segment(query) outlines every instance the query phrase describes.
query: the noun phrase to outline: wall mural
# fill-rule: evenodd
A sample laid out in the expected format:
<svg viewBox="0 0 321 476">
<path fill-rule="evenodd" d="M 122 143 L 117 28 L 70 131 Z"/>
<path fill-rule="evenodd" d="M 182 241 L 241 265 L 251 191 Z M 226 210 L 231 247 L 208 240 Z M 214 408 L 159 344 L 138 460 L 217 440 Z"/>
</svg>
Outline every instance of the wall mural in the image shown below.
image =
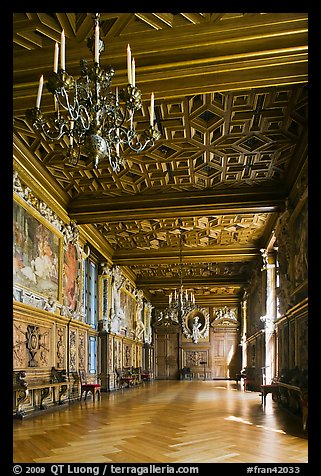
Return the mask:
<svg viewBox="0 0 321 476">
<path fill-rule="evenodd" d="M 79 243 L 79 231 L 76 223 L 72 221 L 67 225 L 54 213 L 48 205 L 33 194 L 30 188 L 20 182 L 18 174 L 15 170 L 13 176 L 13 189 L 14 195 L 13 212 L 13 299 L 53 313 L 58 312 L 64 316 L 82 320 L 84 316 L 82 287 L 83 265 L 83 259 L 86 254 Z"/>
<path fill-rule="evenodd" d="M 80 259 L 78 249 L 76 245 L 70 242 L 69 242 L 64 249 L 63 276 L 63 284 L 64 304 L 68 309 L 72 311 L 76 311 L 78 303 L 81 301 L 80 296 L 80 292 L 81 290 L 79 285 L 80 277 L 80 268 L 79 264 Z"/>
<path fill-rule="evenodd" d="M 15 201 L 13 203 L 13 270 L 14 284 L 18 284 L 30 290 L 57 300 L 59 299 L 59 255 L 61 240 L 59 236 L 51 229 L 42 222 L 41 219 L 34 216 L 25 208 Z"/>
</svg>

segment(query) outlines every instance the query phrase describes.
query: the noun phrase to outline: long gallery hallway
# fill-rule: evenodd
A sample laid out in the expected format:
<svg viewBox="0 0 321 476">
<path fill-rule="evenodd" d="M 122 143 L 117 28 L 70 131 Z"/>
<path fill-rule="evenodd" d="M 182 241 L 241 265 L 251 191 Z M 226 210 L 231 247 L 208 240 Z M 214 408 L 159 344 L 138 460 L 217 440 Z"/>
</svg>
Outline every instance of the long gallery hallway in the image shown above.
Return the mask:
<svg viewBox="0 0 321 476">
<path fill-rule="evenodd" d="M 48 412 L 20 421 L 13 421 L 13 459 L 15 463 L 188 463 L 305 463 L 308 459 L 308 447 L 307 432 L 302 432 L 300 419 L 292 416 L 277 406 L 268 394 L 266 408 L 262 408 L 260 394 L 256 392 L 244 392 L 240 385 L 232 381 L 156 381 L 135 387 L 102 394 L 102 398 L 94 403 L 90 395 L 87 400 L 60 407 L 59 411 Z"/>
</svg>

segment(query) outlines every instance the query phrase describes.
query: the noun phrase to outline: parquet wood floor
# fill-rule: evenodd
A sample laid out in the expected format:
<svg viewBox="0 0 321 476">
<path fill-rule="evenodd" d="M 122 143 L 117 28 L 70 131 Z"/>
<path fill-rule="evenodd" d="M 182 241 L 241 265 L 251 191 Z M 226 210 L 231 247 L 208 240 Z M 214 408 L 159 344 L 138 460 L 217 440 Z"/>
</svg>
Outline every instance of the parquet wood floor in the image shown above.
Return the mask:
<svg viewBox="0 0 321 476">
<path fill-rule="evenodd" d="M 308 444 L 307 433 L 302 431 L 300 418 L 294 418 L 276 405 L 268 394 L 265 411 L 262 407 L 259 392 L 244 392 L 239 384 L 229 381 L 156 381 L 135 387 L 102 394 L 101 400 L 93 402 L 91 398 L 62 407 L 57 411 L 45 413 L 13 423 L 13 454 L 15 463 L 216 463 L 306 463 L 308 459 Z"/>
</svg>

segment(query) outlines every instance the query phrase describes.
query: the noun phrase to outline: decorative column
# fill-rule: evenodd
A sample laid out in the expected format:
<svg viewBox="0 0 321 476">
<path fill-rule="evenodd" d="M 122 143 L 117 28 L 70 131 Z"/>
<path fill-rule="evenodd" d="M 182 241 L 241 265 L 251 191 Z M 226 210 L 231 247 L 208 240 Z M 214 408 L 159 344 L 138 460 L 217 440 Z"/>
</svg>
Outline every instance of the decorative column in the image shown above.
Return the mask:
<svg viewBox="0 0 321 476">
<path fill-rule="evenodd" d="M 273 248 L 271 252 L 266 249 L 261 249 L 263 264 L 261 271 L 266 273 L 266 314 L 260 318 L 265 324 L 265 379 L 263 382 L 269 384 L 275 376 L 275 369 L 276 361 L 275 356 L 276 354 L 275 337 L 276 301 L 276 284 L 275 261 L 275 252 Z"/>
<path fill-rule="evenodd" d="M 241 304 L 241 308 L 242 316 L 241 321 L 243 324 L 241 340 L 242 350 L 242 371 L 243 369 L 244 371 L 247 366 L 247 340 L 246 342 L 247 334 L 247 293 L 245 293 Z"/>
</svg>

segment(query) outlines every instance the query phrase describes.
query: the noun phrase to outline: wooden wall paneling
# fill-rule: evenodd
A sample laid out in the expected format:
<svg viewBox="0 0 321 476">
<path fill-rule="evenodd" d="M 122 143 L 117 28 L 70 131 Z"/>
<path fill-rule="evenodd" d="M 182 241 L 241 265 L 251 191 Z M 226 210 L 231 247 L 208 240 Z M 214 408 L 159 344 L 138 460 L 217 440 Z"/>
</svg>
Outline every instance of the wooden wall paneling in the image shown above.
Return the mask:
<svg viewBox="0 0 321 476">
<path fill-rule="evenodd" d="M 300 369 L 308 369 L 308 316 L 307 315 L 300 317 L 297 321 L 297 332 L 296 341 L 297 355 L 297 359 L 296 363 Z"/>
<path fill-rule="evenodd" d="M 55 329 L 55 367 L 58 369 L 66 369 L 67 355 L 67 326 L 62 324 L 56 324 Z"/>
</svg>

